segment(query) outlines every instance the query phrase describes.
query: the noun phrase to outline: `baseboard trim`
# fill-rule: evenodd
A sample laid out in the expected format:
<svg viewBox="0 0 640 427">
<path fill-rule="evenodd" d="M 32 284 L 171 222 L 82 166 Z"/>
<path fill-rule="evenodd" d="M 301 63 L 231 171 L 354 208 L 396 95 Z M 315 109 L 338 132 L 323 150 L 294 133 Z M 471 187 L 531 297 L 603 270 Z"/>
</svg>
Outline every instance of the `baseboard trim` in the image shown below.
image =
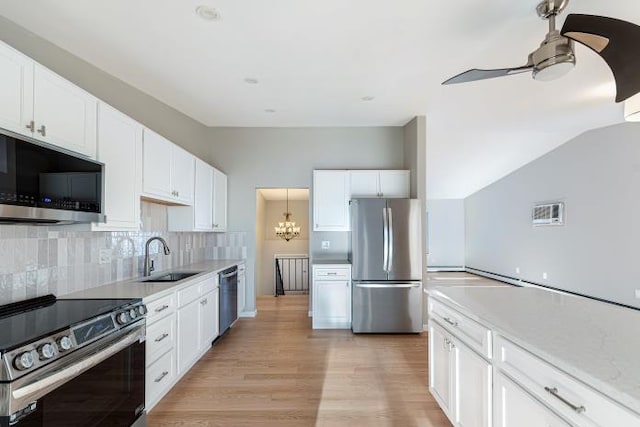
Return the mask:
<svg viewBox="0 0 640 427">
<path fill-rule="evenodd" d="M 313 313 L 310 309 L 308 312 L 308 317 L 312 318 L 313 317 Z"/>
<path fill-rule="evenodd" d="M 431 266 L 427 267 L 427 272 L 465 272 L 466 268 L 463 266 Z"/>
<path fill-rule="evenodd" d="M 239 312 L 239 317 L 242 318 L 255 318 L 257 315 L 257 310 L 253 310 L 255 311 L 244 311 L 240 313 Z"/>
<path fill-rule="evenodd" d="M 428 322 L 427 324 L 423 324 L 423 331 L 426 332 L 430 329 L 429 328 Z"/>
</svg>

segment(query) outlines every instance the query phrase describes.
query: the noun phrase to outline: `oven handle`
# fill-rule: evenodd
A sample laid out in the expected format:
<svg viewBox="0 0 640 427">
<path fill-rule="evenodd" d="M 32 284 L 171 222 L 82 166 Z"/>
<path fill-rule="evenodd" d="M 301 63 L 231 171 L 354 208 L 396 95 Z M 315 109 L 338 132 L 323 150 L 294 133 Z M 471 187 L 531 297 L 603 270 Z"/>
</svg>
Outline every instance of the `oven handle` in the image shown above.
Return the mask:
<svg viewBox="0 0 640 427">
<path fill-rule="evenodd" d="M 12 408 L 21 408 L 25 406 L 29 403 L 37 400 L 63 384 L 80 375 L 94 366 L 114 355 L 144 337 L 144 328 L 142 327 L 129 333 L 119 340 L 110 345 L 103 350 L 84 359 L 76 363 L 40 380 L 17 389 L 11 392 L 12 402 Z"/>
<path fill-rule="evenodd" d="M 221 278 L 225 279 L 228 278 L 235 276 L 237 276 L 238 273 L 237 270 L 236 271 L 226 274 L 221 274 Z"/>
</svg>

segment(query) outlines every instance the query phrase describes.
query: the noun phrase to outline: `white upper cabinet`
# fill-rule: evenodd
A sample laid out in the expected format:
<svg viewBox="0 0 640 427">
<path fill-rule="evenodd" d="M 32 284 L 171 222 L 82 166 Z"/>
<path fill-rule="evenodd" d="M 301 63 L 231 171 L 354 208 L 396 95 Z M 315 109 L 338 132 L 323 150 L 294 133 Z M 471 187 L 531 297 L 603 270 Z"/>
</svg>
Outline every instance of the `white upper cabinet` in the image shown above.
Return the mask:
<svg viewBox="0 0 640 427">
<path fill-rule="evenodd" d="M 350 192 L 351 198 L 408 198 L 410 194 L 410 171 L 406 170 L 363 170 L 359 171 L 353 170 L 350 173 Z"/>
<path fill-rule="evenodd" d="M 32 60 L 4 44 L 0 42 L 0 127 L 14 132 L 29 136 L 33 136 L 31 129 L 31 122 L 33 118 L 33 76 L 34 64 Z"/>
<path fill-rule="evenodd" d="M 213 231 L 217 231 L 222 232 L 227 230 L 227 176 L 220 171 L 214 168 L 213 171 Z"/>
<path fill-rule="evenodd" d="M 143 127 L 137 122 L 109 106 L 101 103 L 99 107 L 98 126 L 98 160 L 105 164 L 104 184 L 105 192 L 104 202 L 107 222 L 96 227 L 97 229 L 112 230 L 138 230 L 140 223 L 140 195 L 142 183 L 142 139 Z"/>
<path fill-rule="evenodd" d="M 194 206 L 194 221 L 196 230 L 211 230 L 213 226 L 212 218 L 213 210 L 213 167 L 199 159 L 196 159 L 195 168 L 195 183 Z"/>
<path fill-rule="evenodd" d="M 0 42 L 0 127 L 94 158 L 96 157 L 96 146 L 97 132 L 96 128 L 98 100 L 90 94 L 8 46 Z"/>
<path fill-rule="evenodd" d="M 349 231 L 350 227 L 349 220 L 349 172 L 345 170 L 332 171 L 330 170 L 316 170 L 313 174 L 313 211 L 314 231 Z"/>
<path fill-rule="evenodd" d="M 173 144 L 172 145 L 172 153 L 171 176 L 173 191 L 175 191 L 174 197 L 180 202 L 187 204 L 192 204 L 194 197 L 194 186 L 195 160 L 194 156 L 185 150 Z"/>
<path fill-rule="evenodd" d="M 168 211 L 168 226 L 170 231 L 212 231 L 217 232 L 226 231 L 227 201 L 227 179 L 226 175 L 203 161 L 195 158 L 195 194 L 192 206 L 169 206 Z"/>
<path fill-rule="evenodd" d="M 34 112 L 35 132 L 34 137 L 47 142 L 95 158 L 96 150 L 96 125 L 98 100 L 94 97 L 68 81 L 46 69 L 36 64 L 34 74 Z"/>
<path fill-rule="evenodd" d="M 145 197 L 172 203 L 189 205 L 193 203 L 195 172 L 195 158 L 191 154 L 149 129 L 144 129 L 143 158 L 143 193 Z"/>
</svg>

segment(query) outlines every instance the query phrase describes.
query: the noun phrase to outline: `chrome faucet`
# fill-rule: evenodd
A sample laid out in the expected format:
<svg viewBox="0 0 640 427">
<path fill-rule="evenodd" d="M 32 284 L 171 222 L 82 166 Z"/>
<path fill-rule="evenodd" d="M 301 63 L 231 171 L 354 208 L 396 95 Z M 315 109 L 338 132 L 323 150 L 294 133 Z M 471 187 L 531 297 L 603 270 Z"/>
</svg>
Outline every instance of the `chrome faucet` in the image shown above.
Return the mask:
<svg viewBox="0 0 640 427">
<path fill-rule="evenodd" d="M 150 262 L 149 255 L 149 247 L 151 242 L 155 240 L 159 241 L 163 247 L 163 251 L 165 255 L 169 255 L 171 252 L 166 241 L 162 238 L 157 236 L 156 237 L 152 237 L 148 239 L 145 245 L 144 266 L 143 276 L 150 276 L 152 271 L 154 271 L 154 264 L 152 259 Z"/>
</svg>

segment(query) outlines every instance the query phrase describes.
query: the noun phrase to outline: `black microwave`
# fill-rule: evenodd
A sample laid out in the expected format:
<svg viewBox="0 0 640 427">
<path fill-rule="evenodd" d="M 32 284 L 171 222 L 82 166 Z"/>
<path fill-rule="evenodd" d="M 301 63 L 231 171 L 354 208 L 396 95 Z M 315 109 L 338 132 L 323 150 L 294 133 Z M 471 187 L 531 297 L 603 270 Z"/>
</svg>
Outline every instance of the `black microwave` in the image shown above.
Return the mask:
<svg viewBox="0 0 640 427">
<path fill-rule="evenodd" d="M 0 223 L 22 223 L 59 224 L 101 222 L 105 221 L 103 208 L 104 165 L 76 154 L 41 143 L 35 140 L 0 129 Z"/>
</svg>

